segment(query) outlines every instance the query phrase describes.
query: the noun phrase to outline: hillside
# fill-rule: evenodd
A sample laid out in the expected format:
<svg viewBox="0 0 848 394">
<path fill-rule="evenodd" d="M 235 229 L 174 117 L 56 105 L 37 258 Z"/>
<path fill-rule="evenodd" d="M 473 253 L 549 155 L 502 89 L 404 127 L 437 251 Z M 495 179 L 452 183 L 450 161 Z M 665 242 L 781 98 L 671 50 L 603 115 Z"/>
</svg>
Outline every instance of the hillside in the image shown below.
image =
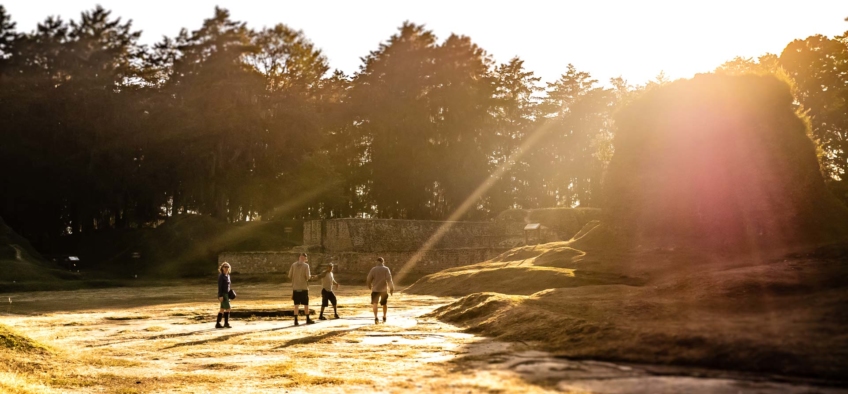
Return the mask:
<svg viewBox="0 0 848 394">
<path fill-rule="evenodd" d="M 61 278 L 67 278 L 75 276 L 68 272 L 59 270 L 56 265 L 46 260 L 32 247 L 28 241 L 15 232 L 0 218 L 0 284 L 7 282 L 42 281 L 55 281 Z"/>
</svg>

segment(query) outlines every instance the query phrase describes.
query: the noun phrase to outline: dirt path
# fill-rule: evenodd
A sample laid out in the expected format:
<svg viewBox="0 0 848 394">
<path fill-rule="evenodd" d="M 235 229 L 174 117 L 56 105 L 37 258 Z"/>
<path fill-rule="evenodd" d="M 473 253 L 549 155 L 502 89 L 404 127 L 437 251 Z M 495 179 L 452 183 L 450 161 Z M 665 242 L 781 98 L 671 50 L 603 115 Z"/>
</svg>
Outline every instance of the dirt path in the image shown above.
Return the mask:
<svg viewBox="0 0 848 394">
<path fill-rule="evenodd" d="M 280 315 L 290 309 L 285 286 L 263 284 L 238 287 L 240 297 L 233 304 L 240 317 L 232 320 L 233 329 L 214 330 L 215 303 L 206 286 L 118 289 L 8 294 L 13 302 L 3 310 L 3 323 L 57 350 L 32 376 L 57 392 L 228 392 L 232 393 L 303 392 L 472 392 L 588 392 L 611 393 L 660 392 L 756 393 L 797 392 L 840 392 L 834 389 L 776 382 L 766 379 L 713 374 L 707 377 L 681 376 L 677 370 L 560 359 L 546 353 L 528 350 L 525 344 L 506 344 L 463 333 L 459 328 L 420 316 L 451 300 L 446 298 L 397 294 L 391 298 L 388 322 L 375 325 L 369 309 L 367 289 L 344 287 L 339 294 L 341 318 L 295 327 L 291 318 Z M 317 286 L 310 293 L 319 294 Z"/>
</svg>

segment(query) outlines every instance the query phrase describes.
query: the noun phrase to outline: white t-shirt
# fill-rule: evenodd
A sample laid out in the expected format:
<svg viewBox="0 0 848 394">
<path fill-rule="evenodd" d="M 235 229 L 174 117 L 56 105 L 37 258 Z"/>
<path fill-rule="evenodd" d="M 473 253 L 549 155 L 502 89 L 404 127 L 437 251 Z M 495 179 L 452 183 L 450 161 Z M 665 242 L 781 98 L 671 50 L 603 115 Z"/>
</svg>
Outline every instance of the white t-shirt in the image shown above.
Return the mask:
<svg viewBox="0 0 848 394">
<path fill-rule="evenodd" d="M 323 289 L 329 292 L 333 292 L 334 277 L 333 273 L 329 271 L 322 279 L 322 285 Z"/>
</svg>

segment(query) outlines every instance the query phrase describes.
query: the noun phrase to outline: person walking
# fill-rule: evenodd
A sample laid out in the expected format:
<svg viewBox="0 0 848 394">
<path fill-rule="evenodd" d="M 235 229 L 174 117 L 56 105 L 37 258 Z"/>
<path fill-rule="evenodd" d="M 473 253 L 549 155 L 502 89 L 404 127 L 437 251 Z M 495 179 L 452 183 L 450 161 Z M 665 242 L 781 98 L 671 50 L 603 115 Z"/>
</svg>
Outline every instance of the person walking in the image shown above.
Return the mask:
<svg viewBox="0 0 848 394">
<path fill-rule="evenodd" d="M 383 308 L 383 317 L 382 321 L 386 323 L 387 307 L 387 300 L 389 295 L 393 294 L 394 286 L 390 270 L 389 268 L 385 266 L 385 260 L 381 257 L 377 257 L 378 264 L 371 269 L 367 277 L 366 284 L 371 290 L 371 302 L 375 319 L 375 324 L 379 323 L 378 316 L 378 300 Z"/>
<path fill-rule="evenodd" d="M 294 303 L 294 326 L 299 325 L 298 317 L 299 311 L 299 305 L 303 305 L 306 318 L 306 324 L 314 324 L 314 322 L 309 316 L 309 312 L 308 281 L 315 278 L 310 273 L 310 268 L 307 262 L 308 258 L 307 253 L 301 253 L 297 262 L 293 263 L 288 274 L 292 282 L 292 299 Z"/>
<path fill-rule="evenodd" d="M 334 310 L 334 316 L 337 320 L 339 317 L 337 310 L 337 300 L 333 290 L 336 289 L 340 286 L 339 283 L 334 280 L 334 275 L 333 273 L 335 265 L 331 262 L 327 267 L 321 278 L 322 286 L 322 303 L 319 315 L 319 320 L 326 320 L 323 314 L 326 307 L 331 303 Z"/>
<path fill-rule="evenodd" d="M 230 273 L 231 267 L 227 262 L 223 262 L 219 267 L 218 288 L 218 299 L 220 303 L 219 313 L 217 315 L 216 329 L 227 328 L 231 328 L 228 322 L 231 309 L 229 293 L 231 290 L 231 286 Z M 221 324 L 222 316 L 225 322 L 223 326 Z"/>
</svg>

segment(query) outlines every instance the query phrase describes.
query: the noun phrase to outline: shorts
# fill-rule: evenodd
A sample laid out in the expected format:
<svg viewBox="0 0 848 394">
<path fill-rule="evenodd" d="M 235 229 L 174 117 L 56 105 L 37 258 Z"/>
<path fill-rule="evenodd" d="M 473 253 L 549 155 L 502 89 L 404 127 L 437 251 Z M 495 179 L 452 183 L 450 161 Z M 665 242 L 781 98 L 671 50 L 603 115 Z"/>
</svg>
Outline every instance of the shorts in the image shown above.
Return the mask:
<svg viewBox="0 0 848 394">
<path fill-rule="evenodd" d="M 326 308 L 329 304 L 330 302 L 335 308 L 337 305 L 337 300 L 335 295 L 333 292 L 323 289 L 321 290 L 322 298 L 322 308 Z"/>
<path fill-rule="evenodd" d="M 292 300 L 294 301 L 294 305 L 308 305 L 309 299 L 308 294 L 308 290 L 295 290 L 293 291 Z"/>
<path fill-rule="evenodd" d="M 223 295 L 223 300 L 220 304 L 220 309 L 226 309 L 224 310 L 231 309 L 231 307 L 228 293 Z"/>
<path fill-rule="evenodd" d="M 388 293 L 386 292 L 372 292 L 371 295 L 371 304 L 377 304 L 379 298 L 379 303 L 384 306 L 387 305 Z"/>
</svg>

